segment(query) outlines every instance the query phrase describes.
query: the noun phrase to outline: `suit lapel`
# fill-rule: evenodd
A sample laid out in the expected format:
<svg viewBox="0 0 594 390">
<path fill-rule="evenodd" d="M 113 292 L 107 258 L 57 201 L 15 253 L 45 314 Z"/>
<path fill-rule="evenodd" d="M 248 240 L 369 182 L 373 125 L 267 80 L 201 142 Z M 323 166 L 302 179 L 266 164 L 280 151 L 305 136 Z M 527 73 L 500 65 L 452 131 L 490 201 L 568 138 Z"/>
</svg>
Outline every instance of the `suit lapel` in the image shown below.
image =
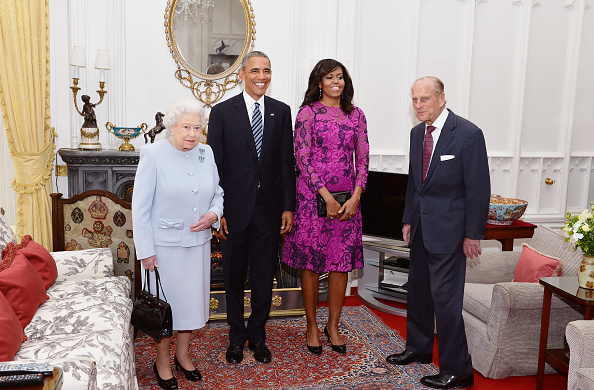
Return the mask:
<svg viewBox="0 0 594 390">
<path fill-rule="evenodd" d="M 244 98 L 243 97 L 243 92 L 237 96 L 234 102 L 234 115 L 241 133 L 242 133 L 254 158 L 257 160 L 257 155 L 255 145 L 254 138 Z"/>
<path fill-rule="evenodd" d="M 443 153 L 448 145 L 454 137 L 454 131 L 456 127 L 456 121 L 455 114 L 450 111 L 443 128 L 442 128 L 437 144 L 433 153 L 430 165 L 428 170 L 427 175 L 425 182 L 427 183 L 430 179 L 432 174 L 440 160 L 440 157 Z"/>
</svg>

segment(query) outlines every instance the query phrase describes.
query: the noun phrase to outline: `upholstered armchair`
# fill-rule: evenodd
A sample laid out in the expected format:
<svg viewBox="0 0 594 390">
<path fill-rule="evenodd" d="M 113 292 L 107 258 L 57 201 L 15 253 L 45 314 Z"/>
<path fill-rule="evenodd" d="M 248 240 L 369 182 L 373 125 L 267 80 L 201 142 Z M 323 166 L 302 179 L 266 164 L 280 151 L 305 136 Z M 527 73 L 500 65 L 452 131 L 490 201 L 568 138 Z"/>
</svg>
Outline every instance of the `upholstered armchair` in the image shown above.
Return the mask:
<svg viewBox="0 0 594 390">
<path fill-rule="evenodd" d="M 590 320 L 579 320 L 568 323 L 566 330 L 566 337 L 570 352 L 570 357 L 568 377 L 568 390 L 594 390 L 594 321 Z"/>
<path fill-rule="evenodd" d="M 485 252 L 475 260 L 468 259 L 463 307 L 463 314 L 469 349 L 472 358 L 473 368 L 486 377 L 497 379 L 512 376 L 536 375 L 537 371 L 543 298 L 543 287 L 538 283 L 512 282 L 516 266 L 521 252 Z M 565 242 L 562 235 L 544 226 L 538 226 L 528 244 L 540 253 L 562 259 L 564 263 L 562 276 L 576 276 L 578 267 L 582 259 L 581 250 L 574 251 L 571 245 Z M 548 348 L 562 348 L 564 344 L 565 327 L 570 322 L 584 317 L 575 309 L 553 294 L 551 305 L 550 325 L 548 339 Z M 545 372 L 555 372 L 548 365 Z"/>
<path fill-rule="evenodd" d="M 140 266 L 136 258 L 133 236 L 131 204 L 112 193 L 101 190 L 90 190 L 74 196 L 69 199 L 63 199 L 61 193 L 52 193 L 53 251 L 67 251 L 98 248 L 109 248 L 112 252 L 115 276 L 127 276 L 133 283 L 132 299 L 140 287 Z"/>
</svg>

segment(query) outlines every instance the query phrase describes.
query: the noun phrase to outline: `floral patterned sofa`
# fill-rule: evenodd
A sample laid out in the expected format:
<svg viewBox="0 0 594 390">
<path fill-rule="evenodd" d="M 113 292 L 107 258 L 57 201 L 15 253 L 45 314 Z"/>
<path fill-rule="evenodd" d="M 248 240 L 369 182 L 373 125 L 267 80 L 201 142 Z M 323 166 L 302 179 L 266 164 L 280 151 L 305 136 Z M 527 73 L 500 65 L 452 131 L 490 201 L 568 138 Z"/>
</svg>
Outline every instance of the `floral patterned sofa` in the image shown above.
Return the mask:
<svg viewBox="0 0 594 390">
<path fill-rule="evenodd" d="M 80 389 L 130 389 L 137 388 L 135 370 L 133 340 L 133 329 L 130 323 L 132 304 L 130 297 L 131 281 L 125 276 L 115 276 L 111 250 L 105 248 L 87 250 L 56 252 L 51 253 L 56 262 L 58 273 L 57 280 L 45 291 L 50 298 L 38 308 L 30 323 L 23 330 L 28 339 L 23 342 L 14 359 L 19 362 L 29 361 L 46 362 L 63 368 L 63 388 L 71 390 Z"/>
</svg>

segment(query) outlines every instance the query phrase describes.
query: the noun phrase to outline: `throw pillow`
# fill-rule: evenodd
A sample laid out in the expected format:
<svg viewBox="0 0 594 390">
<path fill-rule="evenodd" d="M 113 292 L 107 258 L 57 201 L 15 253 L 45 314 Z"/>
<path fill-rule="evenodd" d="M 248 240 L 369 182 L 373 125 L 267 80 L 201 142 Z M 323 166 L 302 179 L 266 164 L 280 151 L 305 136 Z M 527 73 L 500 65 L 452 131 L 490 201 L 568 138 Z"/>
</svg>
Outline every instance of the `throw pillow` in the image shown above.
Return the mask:
<svg viewBox="0 0 594 390">
<path fill-rule="evenodd" d="M 561 276 L 564 263 L 561 259 L 543 254 L 537 251 L 526 243 L 522 243 L 523 249 L 515 269 L 513 282 L 529 282 L 536 283 L 542 277 Z"/>
<path fill-rule="evenodd" d="M 4 249 L 4 248 L 9 242 L 16 243 L 16 239 L 12 230 L 9 225 L 5 222 L 4 217 L 1 212 L 0 214 L 0 250 Z"/>
<path fill-rule="evenodd" d="M 44 247 L 32 240 L 31 236 L 27 235 L 22 239 L 21 245 L 26 244 L 21 249 L 17 249 L 16 253 L 23 254 L 29 260 L 41 277 L 43 281 L 46 290 L 50 287 L 57 278 L 58 274 L 56 263 L 54 259 L 48 251 Z"/>
<path fill-rule="evenodd" d="M 13 360 L 21 345 L 24 340 L 23 328 L 12 308 L 4 295 L 0 291 L 0 362 Z"/>
<path fill-rule="evenodd" d="M 33 317 L 39 306 L 48 299 L 42 279 L 33 266 L 24 255 L 17 253 L 11 263 L 10 267 L 0 272 L 0 290 L 7 299 L 18 318 L 23 328 L 27 326 Z"/>
</svg>

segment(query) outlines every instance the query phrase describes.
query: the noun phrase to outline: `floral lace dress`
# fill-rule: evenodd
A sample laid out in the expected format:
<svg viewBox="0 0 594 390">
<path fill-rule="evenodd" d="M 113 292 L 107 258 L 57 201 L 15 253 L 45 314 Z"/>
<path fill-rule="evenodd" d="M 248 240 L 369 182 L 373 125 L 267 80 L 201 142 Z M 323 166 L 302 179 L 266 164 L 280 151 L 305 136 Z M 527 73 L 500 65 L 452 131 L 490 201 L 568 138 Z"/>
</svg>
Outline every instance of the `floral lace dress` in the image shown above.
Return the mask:
<svg viewBox="0 0 594 390">
<path fill-rule="evenodd" d="M 362 111 L 356 106 L 351 114 L 347 114 L 337 107 L 328 107 L 316 102 L 301 108 L 296 118 L 295 133 L 295 153 L 298 170 L 296 207 L 293 230 L 284 238 L 283 262 L 294 268 L 310 270 L 317 273 L 332 271 L 346 272 L 363 268 L 362 225 L 360 206 L 354 218 L 344 221 L 338 219 L 318 218 L 317 211 L 316 194 L 319 189 L 326 187 L 330 192 L 353 190 L 357 185 L 365 189 L 368 174 L 369 156 L 369 148 L 366 119 Z"/>
</svg>

